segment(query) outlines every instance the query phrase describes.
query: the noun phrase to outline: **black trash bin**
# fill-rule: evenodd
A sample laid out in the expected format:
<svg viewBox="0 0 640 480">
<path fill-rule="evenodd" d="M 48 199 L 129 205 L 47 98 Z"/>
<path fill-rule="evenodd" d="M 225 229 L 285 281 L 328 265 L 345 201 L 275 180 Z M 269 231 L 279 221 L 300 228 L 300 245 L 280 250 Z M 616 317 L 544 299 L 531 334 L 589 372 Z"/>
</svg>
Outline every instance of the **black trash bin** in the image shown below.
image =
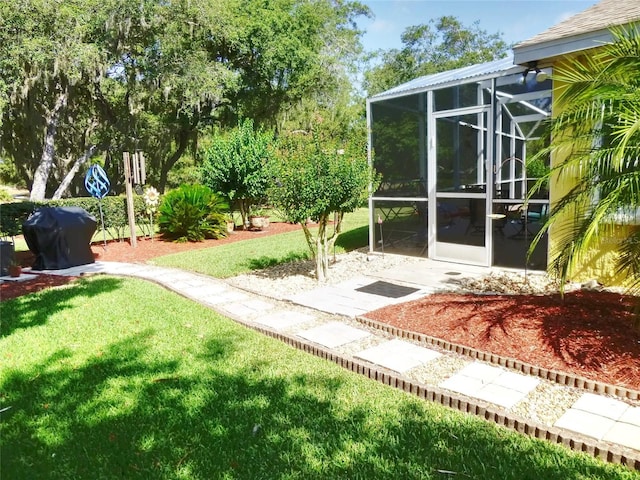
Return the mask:
<svg viewBox="0 0 640 480">
<path fill-rule="evenodd" d="M 5 276 L 9 274 L 8 272 L 9 266 L 13 261 L 15 256 L 15 252 L 14 243 L 9 241 L 4 240 L 0 240 L 0 276 Z"/>
<path fill-rule="evenodd" d="M 85 210 L 79 207 L 44 207 L 37 210 L 22 225 L 24 237 L 28 247 L 37 256 L 32 266 L 33 270 L 58 269 L 63 269 L 95 262 L 90 246 L 91 239 L 96 229 L 96 219 Z"/>
</svg>

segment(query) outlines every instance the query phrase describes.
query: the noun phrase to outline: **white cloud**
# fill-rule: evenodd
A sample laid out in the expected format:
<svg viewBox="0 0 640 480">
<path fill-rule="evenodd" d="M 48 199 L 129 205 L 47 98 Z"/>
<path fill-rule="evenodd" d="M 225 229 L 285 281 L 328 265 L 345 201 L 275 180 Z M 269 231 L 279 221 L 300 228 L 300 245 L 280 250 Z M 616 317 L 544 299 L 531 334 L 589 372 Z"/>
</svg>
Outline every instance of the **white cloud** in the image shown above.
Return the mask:
<svg viewBox="0 0 640 480">
<path fill-rule="evenodd" d="M 368 31 L 372 33 L 385 33 L 392 32 L 396 30 L 396 25 L 392 22 L 384 20 L 376 20 L 368 26 Z"/>
</svg>

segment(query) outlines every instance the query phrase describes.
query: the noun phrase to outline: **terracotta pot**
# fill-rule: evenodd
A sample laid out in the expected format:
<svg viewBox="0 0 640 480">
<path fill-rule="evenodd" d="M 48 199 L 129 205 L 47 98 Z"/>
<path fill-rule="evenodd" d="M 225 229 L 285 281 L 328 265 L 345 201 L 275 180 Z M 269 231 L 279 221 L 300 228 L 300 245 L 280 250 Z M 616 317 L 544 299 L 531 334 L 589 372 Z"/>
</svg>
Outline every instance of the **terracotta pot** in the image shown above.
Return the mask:
<svg viewBox="0 0 640 480">
<path fill-rule="evenodd" d="M 15 278 L 20 277 L 22 271 L 22 267 L 19 265 L 10 265 L 8 268 L 8 272 L 10 277 L 14 277 Z"/>
</svg>

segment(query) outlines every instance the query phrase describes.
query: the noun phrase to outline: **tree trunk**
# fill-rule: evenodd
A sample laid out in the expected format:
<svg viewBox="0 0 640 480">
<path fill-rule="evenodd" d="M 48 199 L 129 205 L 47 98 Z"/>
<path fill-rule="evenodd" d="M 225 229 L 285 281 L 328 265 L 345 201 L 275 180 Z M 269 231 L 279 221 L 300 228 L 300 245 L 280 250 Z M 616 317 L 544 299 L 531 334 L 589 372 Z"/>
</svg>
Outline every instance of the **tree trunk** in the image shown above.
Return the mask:
<svg viewBox="0 0 640 480">
<path fill-rule="evenodd" d="M 30 196 L 30 200 L 35 201 L 39 201 L 44 200 L 46 191 L 47 184 L 54 158 L 54 145 L 57 128 L 61 113 L 65 106 L 68 98 L 68 92 L 66 89 L 60 92 L 53 108 L 48 114 L 46 120 L 46 129 L 42 154 L 40 162 L 35 172 Z"/>
<path fill-rule="evenodd" d="M 318 231 L 315 243 L 316 277 L 319 282 L 325 282 L 330 274 L 328 273 L 330 253 L 340 233 L 342 225 L 343 213 L 339 212 L 337 216 L 332 234 L 329 237 L 327 229 L 329 220 L 329 215 L 322 215 L 318 220 Z M 310 232 L 305 227 L 305 234 L 308 244 L 311 248 L 313 244 L 313 240 Z"/>
<path fill-rule="evenodd" d="M 312 235 L 306 222 L 299 222 L 302 227 L 308 247 L 311 253 L 312 258 L 314 259 L 317 257 L 315 248 L 315 240 L 314 240 Z"/>
<path fill-rule="evenodd" d="M 97 149 L 97 145 L 91 145 L 83 155 L 76 159 L 73 166 L 70 170 L 66 175 L 53 195 L 52 199 L 56 200 L 61 198 L 64 193 L 66 192 L 75 176 L 79 170 L 81 166 L 85 164 L 95 153 Z"/>
<path fill-rule="evenodd" d="M 160 193 L 164 193 L 166 186 L 169 171 L 171 170 L 176 163 L 182 156 L 188 145 L 188 141 L 191 131 L 186 129 L 182 129 L 179 134 L 177 149 L 166 161 L 162 166 L 159 181 L 158 189 Z"/>
<path fill-rule="evenodd" d="M 248 219 L 249 209 L 249 203 L 247 199 L 242 198 L 238 200 L 238 207 L 240 211 L 242 222 L 242 228 L 246 230 L 248 227 L 249 223 Z"/>
<path fill-rule="evenodd" d="M 322 215 L 318 221 L 318 230 L 316 240 L 316 277 L 319 282 L 325 282 L 328 276 L 328 260 L 327 237 L 327 232 L 326 228 L 327 224 L 327 219 L 325 215 Z"/>
<path fill-rule="evenodd" d="M 325 269 L 324 271 L 323 262 L 324 252 L 322 242 L 323 231 L 322 224 L 319 224 L 318 231 L 316 238 L 316 278 L 318 282 L 325 282 L 326 280 Z"/>
</svg>

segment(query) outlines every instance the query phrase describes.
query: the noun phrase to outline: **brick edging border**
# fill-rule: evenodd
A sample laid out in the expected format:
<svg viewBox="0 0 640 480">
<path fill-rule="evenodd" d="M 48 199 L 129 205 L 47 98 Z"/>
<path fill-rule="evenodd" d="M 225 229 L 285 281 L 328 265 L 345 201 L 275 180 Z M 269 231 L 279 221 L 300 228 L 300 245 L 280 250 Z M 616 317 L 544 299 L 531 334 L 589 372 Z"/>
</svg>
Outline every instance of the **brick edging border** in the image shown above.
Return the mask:
<svg viewBox="0 0 640 480">
<path fill-rule="evenodd" d="M 334 363 L 348 370 L 384 384 L 404 391 L 425 400 L 431 401 L 456 410 L 474 415 L 525 435 L 552 443 L 560 444 L 575 451 L 583 452 L 607 462 L 623 465 L 631 469 L 640 470 L 640 454 L 620 446 L 582 436 L 575 432 L 548 426 L 507 413 L 484 402 L 466 397 L 435 387 L 424 385 L 387 371 L 383 371 L 369 364 L 337 354 L 329 350 L 284 334 L 241 320 L 239 322 L 267 336 L 279 340 L 288 345 Z"/>
<path fill-rule="evenodd" d="M 568 373 L 548 369 L 529 364 L 513 358 L 503 357 L 499 355 L 483 351 L 427 335 L 409 331 L 358 315 L 355 320 L 367 326 L 380 330 L 398 337 L 426 344 L 433 345 L 448 351 L 482 361 L 495 364 L 518 371 L 527 375 L 535 376 L 564 386 L 573 387 L 600 394 L 615 396 L 625 400 L 640 401 L 640 391 L 626 388 L 589 379 Z"/>
</svg>

